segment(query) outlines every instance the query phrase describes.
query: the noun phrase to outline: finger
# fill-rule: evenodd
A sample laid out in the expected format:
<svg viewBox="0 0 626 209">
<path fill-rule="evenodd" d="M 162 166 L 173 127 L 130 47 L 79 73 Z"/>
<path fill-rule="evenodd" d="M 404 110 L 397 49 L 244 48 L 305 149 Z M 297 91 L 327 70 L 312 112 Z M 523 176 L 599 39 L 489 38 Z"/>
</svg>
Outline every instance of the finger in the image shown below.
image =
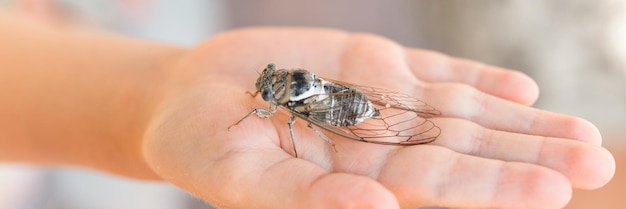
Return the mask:
<svg viewBox="0 0 626 209">
<path fill-rule="evenodd" d="M 610 153 L 604 148 L 567 139 L 520 134 L 495 130 L 487 129 L 466 120 L 449 118 L 432 119 L 443 130 L 455 130 L 453 131 L 443 131 L 434 144 L 441 145 L 461 153 L 492 159 L 530 163 L 547 167 L 565 175 L 575 188 L 594 189 L 605 185 L 612 177 L 615 171 L 614 160 Z"/>
<path fill-rule="evenodd" d="M 440 110 L 443 116 L 461 118 L 469 120 L 488 128 L 505 131 L 526 134 L 542 136 L 572 139 L 596 145 L 601 145 L 601 137 L 599 132 L 594 125 L 580 118 L 543 111 L 507 101 L 484 93 L 466 85 L 447 83 L 429 85 L 423 92 L 423 98 L 432 106 Z"/>
<path fill-rule="evenodd" d="M 508 100 L 527 105 L 533 104 L 538 97 L 539 91 L 537 85 L 531 78 L 520 72 L 492 66 L 469 60 L 450 57 L 442 54 L 424 50 L 412 49 L 407 49 L 407 61 L 412 72 L 421 80 L 428 82 L 457 82 L 466 84 L 474 87 L 483 92 Z"/>
<path fill-rule="evenodd" d="M 460 154 L 442 147 L 430 146 L 412 146 L 401 150 L 395 155 L 391 157 L 377 179 L 395 194 L 403 207 L 412 207 L 430 205 L 470 208 L 562 208 L 569 200 L 571 196 L 571 188 L 566 178 L 557 172 L 543 167 L 530 164 L 498 161 Z"/>
</svg>

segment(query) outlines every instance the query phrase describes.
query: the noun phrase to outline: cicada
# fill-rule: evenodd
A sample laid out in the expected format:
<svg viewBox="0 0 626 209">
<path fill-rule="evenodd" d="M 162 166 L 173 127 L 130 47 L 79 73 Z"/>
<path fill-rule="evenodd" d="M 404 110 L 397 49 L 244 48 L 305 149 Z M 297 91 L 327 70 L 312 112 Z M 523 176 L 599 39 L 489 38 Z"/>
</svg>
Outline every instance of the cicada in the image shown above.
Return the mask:
<svg viewBox="0 0 626 209">
<path fill-rule="evenodd" d="M 250 93 L 253 98 L 260 93 L 262 98 L 269 103 L 269 108 L 256 108 L 228 128 L 235 126 L 253 114 L 263 118 L 271 117 L 276 111 L 278 106 L 291 113 L 288 123 L 290 134 L 295 156 L 298 156 L 295 144 L 293 125 L 298 117 L 307 122 L 309 127 L 322 138 L 334 146 L 333 141 L 321 131 L 317 127 L 342 137 L 363 142 L 387 145 L 394 145 L 405 146 L 429 143 L 435 140 L 441 133 L 440 128 L 428 119 L 441 114 L 438 110 L 420 100 L 404 94 L 379 88 L 352 84 L 319 77 L 304 69 L 276 69 L 275 64 L 268 64 L 256 81 L 256 93 Z"/>
</svg>

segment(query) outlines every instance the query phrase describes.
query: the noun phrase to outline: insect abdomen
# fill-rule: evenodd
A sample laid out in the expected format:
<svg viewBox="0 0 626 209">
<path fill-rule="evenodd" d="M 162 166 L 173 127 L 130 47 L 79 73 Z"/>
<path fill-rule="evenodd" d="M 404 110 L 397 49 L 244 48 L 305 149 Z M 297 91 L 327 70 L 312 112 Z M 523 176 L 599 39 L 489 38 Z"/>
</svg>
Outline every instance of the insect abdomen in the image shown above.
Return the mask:
<svg viewBox="0 0 626 209">
<path fill-rule="evenodd" d="M 326 93 L 322 98 L 321 94 L 316 100 L 323 101 L 317 104 L 323 105 L 329 108 L 313 107 L 313 109 L 323 110 L 325 111 L 311 111 L 309 117 L 326 123 L 335 126 L 353 126 L 368 118 L 374 117 L 379 115 L 378 111 L 372 104 L 364 94 L 354 89 L 341 85 L 328 82 L 324 82 L 324 89 Z"/>
</svg>

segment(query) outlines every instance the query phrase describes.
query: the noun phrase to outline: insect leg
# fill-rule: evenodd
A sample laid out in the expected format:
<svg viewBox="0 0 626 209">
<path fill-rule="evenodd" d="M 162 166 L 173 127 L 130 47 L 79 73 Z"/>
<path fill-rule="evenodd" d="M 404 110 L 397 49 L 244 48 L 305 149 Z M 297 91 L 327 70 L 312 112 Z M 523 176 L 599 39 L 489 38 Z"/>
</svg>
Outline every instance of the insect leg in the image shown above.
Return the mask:
<svg viewBox="0 0 626 209">
<path fill-rule="evenodd" d="M 291 139 L 294 152 L 296 159 L 298 156 L 297 152 L 294 138 L 293 125 L 295 122 L 295 117 L 293 114 L 289 119 L 288 123 Z"/>
<path fill-rule="evenodd" d="M 234 124 L 228 127 L 228 130 L 234 126 L 238 125 L 239 124 L 244 120 L 250 116 L 250 115 L 255 114 L 259 117 L 262 118 L 267 118 L 272 116 L 276 111 L 276 107 L 270 105 L 270 109 L 258 108 L 256 108 L 247 114 L 241 119 Z"/>
<path fill-rule="evenodd" d="M 334 151 L 337 152 L 337 150 L 335 144 L 331 139 L 318 129 L 314 127 L 311 123 L 308 123 L 308 127 L 310 128 L 323 139 L 327 142 L 332 146 Z"/>
</svg>

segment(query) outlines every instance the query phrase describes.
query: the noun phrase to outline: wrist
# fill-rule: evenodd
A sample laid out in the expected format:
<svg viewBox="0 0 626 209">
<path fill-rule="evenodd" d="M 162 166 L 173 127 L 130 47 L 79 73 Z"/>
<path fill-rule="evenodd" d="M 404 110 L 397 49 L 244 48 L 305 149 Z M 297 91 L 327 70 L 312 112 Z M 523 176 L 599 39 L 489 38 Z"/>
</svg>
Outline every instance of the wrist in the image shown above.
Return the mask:
<svg viewBox="0 0 626 209">
<path fill-rule="evenodd" d="M 98 32 L 77 30 L 69 28 L 54 28 L 18 18 L 14 19 L 0 17 L 0 55 L 0 95 L 0 160 L 53 165 L 63 164 L 93 168 L 131 177 L 150 179 L 158 178 L 146 164 L 142 154 L 142 140 L 146 125 L 162 95 L 168 75 L 169 66 L 182 56 L 187 50 L 176 47 Z"/>
<path fill-rule="evenodd" d="M 119 92 L 117 104 L 119 108 L 118 120 L 113 120 L 108 127 L 114 127 L 116 133 L 115 142 L 121 147 L 125 147 L 119 150 L 126 156 L 119 159 L 101 163 L 97 166 L 110 166 L 107 168 L 102 168 L 108 171 L 126 176 L 144 179 L 161 179 L 153 171 L 146 161 L 143 151 L 145 135 L 148 125 L 157 113 L 158 107 L 167 99 L 167 95 L 173 87 L 173 81 L 177 76 L 175 68 L 187 51 L 184 49 L 147 42 L 145 46 L 139 47 L 152 52 L 140 56 L 142 59 L 140 64 L 132 69 L 134 73 L 130 74 L 126 81 L 116 90 Z"/>
</svg>

